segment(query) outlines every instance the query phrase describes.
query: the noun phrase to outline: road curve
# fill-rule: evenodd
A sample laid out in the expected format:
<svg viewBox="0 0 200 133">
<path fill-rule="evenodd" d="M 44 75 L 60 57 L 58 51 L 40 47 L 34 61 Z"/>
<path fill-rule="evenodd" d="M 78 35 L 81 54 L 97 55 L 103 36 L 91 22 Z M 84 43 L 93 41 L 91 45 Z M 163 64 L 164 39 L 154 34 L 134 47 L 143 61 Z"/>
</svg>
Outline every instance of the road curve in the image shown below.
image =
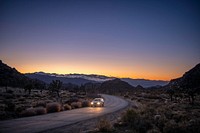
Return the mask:
<svg viewBox="0 0 200 133">
<path fill-rule="evenodd" d="M 81 121 L 86 120 L 100 116 L 110 113 L 111 113 L 126 107 L 128 104 L 128 102 L 118 97 L 104 94 L 101 95 L 105 98 L 105 105 L 102 109 L 102 107 L 97 107 L 95 108 L 91 107 L 76 109 L 68 111 L 58 112 L 60 113 L 54 113 L 43 115 L 30 117 L 14 119 L 12 120 L 0 121 L 0 133 L 14 133 L 12 132 L 19 133 L 36 133 L 41 132 L 52 129 L 73 124 Z"/>
</svg>

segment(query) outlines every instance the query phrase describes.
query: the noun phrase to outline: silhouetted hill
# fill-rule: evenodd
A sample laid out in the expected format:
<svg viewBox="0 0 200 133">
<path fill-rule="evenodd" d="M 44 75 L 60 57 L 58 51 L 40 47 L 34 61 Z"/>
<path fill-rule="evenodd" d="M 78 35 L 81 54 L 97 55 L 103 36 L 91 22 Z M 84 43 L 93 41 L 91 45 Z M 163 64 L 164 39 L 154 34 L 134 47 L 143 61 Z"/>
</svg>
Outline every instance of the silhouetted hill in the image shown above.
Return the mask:
<svg viewBox="0 0 200 133">
<path fill-rule="evenodd" d="M 60 80 L 65 84 L 71 83 L 74 84 L 79 85 L 79 86 L 86 83 L 103 83 L 101 82 L 112 80 L 116 78 L 114 77 L 108 77 L 103 75 L 89 74 L 91 75 L 83 74 L 64 74 L 48 73 L 40 72 L 36 72 L 34 73 L 29 73 L 25 74 L 27 77 L 32 78 L 38 79 L 43 81 L 48 84 L 53 80 L 58 79 L 56 80 Z M 141 85 L 143 87 L 148 88 L 146 87 L 159 86 L 167 85 L 168 81 L 156 80 L 136 79 L 126 78 L 121 78 L 121 80 L 126 82 L 133 86 Z"/>
<path fill-rule="evenodd" d="M 124 92 L 123 93 L 127 91 L 133 90 L 135 88 L 126 82 L 119 79 L 115 79 L 113 80 L 106 81 L 102 83 L 99 90 L 101 90 L 99 91 L 105 93 L 109 94 L 120 93 Z"/>
<path fill-rule="evenodd" d="M 187 72 L 181 77 L 176 79 L 172 79 L 168 85 L 171 86 L 177 86 L 181 88 L 182 89 L 197 89 L 199 88 L 200 90 L 200 64 L 197 64 L 196 66 Z"/>
<path fill-rule="evenodd" d="M 44 83 L 36 79 L 34 79 L 34 80 L 27 77 L 21 73 L 19 72 L 14 68 L 9 67 L 6 63 L 5 65 L 0 59 L 0 86 L 7 87 L 5 86 L 16 87 L 23 87 L 28 84 L 34 84 L 38 86 L 41 84 L 45 84 Z"/>
<path fill-rule="evenodd" d="M 5 64 L 1 61 L 0 62 L 0 86 L 7 86 L 18 87 L 22 87 L 28 80 L 28 78 L 19 72 L 14 68 L 12 68 Z"/>
<path fill-rule="evenodd" d="M 122 78 L 121 80 L 129 83 L 130 85 L 135 86 L 141 85 L 142 87 L 146 88 L 155 86 L 159 86 L 157 85 L 162 86 L 166 85 L 170 82 L 167 81 L 159 80 L 154 80 L 140 79 L 136 79 L 126 78 Z"/>
</svg>

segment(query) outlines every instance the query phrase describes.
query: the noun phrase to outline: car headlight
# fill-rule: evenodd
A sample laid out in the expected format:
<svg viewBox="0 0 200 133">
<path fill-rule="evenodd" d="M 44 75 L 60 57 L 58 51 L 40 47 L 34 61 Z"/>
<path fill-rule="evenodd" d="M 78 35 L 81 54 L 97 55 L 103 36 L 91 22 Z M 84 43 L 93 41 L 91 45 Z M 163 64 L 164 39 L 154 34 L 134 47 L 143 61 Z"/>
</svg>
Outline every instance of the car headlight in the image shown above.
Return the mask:
<svg viewBox="0 0 200 133">
<path fill-rule="evenodd" d="M 90 103 L 93 104 L 93 102 Z"/>
<path fill-rule="evenodd" d="M 101 102 L 97 102 L 98 106 L 100 103 Z"/>
</svg>

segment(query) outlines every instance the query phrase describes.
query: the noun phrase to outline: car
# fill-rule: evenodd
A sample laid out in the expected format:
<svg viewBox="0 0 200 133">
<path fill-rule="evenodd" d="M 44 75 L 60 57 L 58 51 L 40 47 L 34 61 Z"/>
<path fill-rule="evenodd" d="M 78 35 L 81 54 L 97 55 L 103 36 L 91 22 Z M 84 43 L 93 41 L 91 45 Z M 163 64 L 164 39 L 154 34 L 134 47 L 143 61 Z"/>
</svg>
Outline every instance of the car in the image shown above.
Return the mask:
<svg viewBox="0 0 200 133">
<path fill-rule="evenodd" d="M 93 101 L 91 102 L 91 106 L 94 107 L 104 107 L 104 99 L 102 98 L 97 98 L 93 99 Z"/>
</svg>

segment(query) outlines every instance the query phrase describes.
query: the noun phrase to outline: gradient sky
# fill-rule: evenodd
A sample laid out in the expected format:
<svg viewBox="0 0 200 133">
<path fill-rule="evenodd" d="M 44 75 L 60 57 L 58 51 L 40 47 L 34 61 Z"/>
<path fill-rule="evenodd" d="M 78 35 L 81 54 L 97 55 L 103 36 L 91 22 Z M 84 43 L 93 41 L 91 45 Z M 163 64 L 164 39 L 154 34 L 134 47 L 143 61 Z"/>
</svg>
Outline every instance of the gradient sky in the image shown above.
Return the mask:
<svg viewBox="0 0 200 133">
<path fill-rule="evenodd" d="M 41 71 L 47 72 L 64 73 L 102 74 L 109 76 L 154 79 L 168 80 L 182 76 L 182 74 L 190 69 L 200 62 L 200 2 L 191 0 L 131 0 L 133 1 L 124 0 L 66 0 L 0 0 L 0 59 L 5 63 L 15 68 L 23 73 Z"/>
</svg>

